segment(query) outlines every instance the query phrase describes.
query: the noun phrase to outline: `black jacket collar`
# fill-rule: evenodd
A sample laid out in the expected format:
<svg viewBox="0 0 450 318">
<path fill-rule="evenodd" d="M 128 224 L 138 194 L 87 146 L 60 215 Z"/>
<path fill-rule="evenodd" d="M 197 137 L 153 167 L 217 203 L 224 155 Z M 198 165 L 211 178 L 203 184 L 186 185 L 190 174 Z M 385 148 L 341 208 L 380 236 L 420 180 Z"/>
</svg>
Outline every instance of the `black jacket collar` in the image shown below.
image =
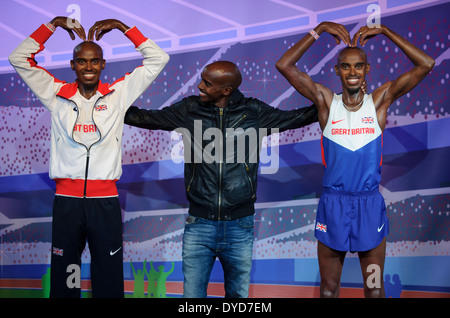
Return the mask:
<svg viewBox="0 0 450 318">
<path fill-rule="evenodd" d="M 235 89 L 237 90 L 233 91 L 226 107 L 228 107 L 231 109 L 242 103 L 241 102 L 245 99 L 245 96 L 241 93 L 239 89 Z M 197 100 L 200 105 L 204 107 L 217 107 L 211 103 L 210 102 L 206 103 L 200 100 L 199 96 Z"/>
</svg>

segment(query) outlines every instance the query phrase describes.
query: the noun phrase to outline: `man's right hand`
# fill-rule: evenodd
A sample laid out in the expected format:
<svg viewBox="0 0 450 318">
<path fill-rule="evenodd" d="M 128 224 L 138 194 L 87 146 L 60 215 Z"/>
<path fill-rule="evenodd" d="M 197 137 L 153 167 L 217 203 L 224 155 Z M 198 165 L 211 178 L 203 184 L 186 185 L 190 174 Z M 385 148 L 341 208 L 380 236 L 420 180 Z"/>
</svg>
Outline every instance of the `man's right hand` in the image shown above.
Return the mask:
<svg viewBox="0 0 450 318">
<path fill-rule="evenodd" d="M 98 21 L 89 29 L 88 36 L 88 41 L 93 41 L 94 39 L 98 41 L 107 33 L 114 29 L 117 29 L 124 33 L 130 28 L 127 25 L 120 21 L 116 19 L 108 19 L 104 20 Z"/>
<path fill-rule="evenodd" d="M 339 45 L 341 43 L 341 39 L 347 46 L 352 46 L 350 35 L 344 26 L 340 24 L 332 22 L 322 22 L 314 29 L 319 35 L 323 32 L 327 32 L 335 38 L 337 44 Z"/>
<path fill-rule="evenodd" d="M 66 30 L 69 34 L 72 40 L 75 40 L 75 36 L 74 31 L 78 36 L 78 37 L 84 41 L 86 41 L 86 36 L 85 31 L 81 24 L 80 24 L 78 20 L 66 17 L 60 16 L 53 18 L 50 23 L 56 28 L 57 27 L 61 27 Z"/>
</svg>

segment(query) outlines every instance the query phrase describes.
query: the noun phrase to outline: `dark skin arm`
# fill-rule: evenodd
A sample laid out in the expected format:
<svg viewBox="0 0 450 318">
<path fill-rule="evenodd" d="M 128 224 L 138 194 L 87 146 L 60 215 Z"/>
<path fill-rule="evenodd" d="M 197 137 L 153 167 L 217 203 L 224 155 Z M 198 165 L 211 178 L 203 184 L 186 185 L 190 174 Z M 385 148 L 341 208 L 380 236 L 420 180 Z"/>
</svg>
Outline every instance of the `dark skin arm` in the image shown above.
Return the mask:
<svg viewBox="0 0 450 318">
<path fill-rule="evenodd" d="M 60 27 L 66 30 L 69 34 L 72 40 L 75 40 L 75 34 L 84 41 L 88 41 L 99 40 L 107 33 L 114 29 L 117 29 L 124 33 L 130 28 L 127 25 L 120 21 L 115 19 L 109 19 L 98 21 L 89 29 L 88 37 L 86 40 L 86 34 L 84 29 L 79 22 L 75 19 L 68 18 L 68 17 L 59 16 L 52 19 L 50 23 L 55 27 Z"/>
<path fill-rule="evenodd" d="M 362 27 L 354 36 L 351 41 L 349 35 L 344 26 L 331 22 L 322 22 L 314 29 L 319 35 L 326 32 L 335 37 L 338 44 L 342 41 L 349 46 L 356 46 L 359 40 L 360 45 L 365 45 L 369 39 L 379 34 L 383 34 L 387 37 L 402 50 L 415 66 L 411 70 L 401 75 L 397 79 L 388 82 L 376 89 L 373 93 L 373 98 L 377 112 L 378 121 L 382 129 L 384 129 L 387 115 L 387 110 L 392 103 L 398 98 L 411 90 L 430 72 L 434 65 L 434 60 L 424 52 L 385 26 L 374 28 Z M 275 65 L 280 72 L 300 94 L 311 100 L 318 107 L 319 115 L 319 121 L 322 129 L 324 128 L 328 119 L 329 109 L 333 96 L 333 92 L 328 88 L 318 83 L 316 83 L 305 73 L 299 70 L 295 65 L 308 49 L 311 47 L 315 40 L 309 33 L 283 55 Z"/>
<path fill-rule="evenodd" d="M 88 41 L 93 41 L 94 39 L 98 41 L 107 33 L 114 29 L 117 29 L 124 33 L 130 28 L 127 25 L 120 21 L 115 19 L 108 19 L 104 20 L 98 21 L 89 29 L 88 37 Z"/>
<path fill-rule="evenodd" d="M 86 42 L 86 36 L 85 31 L 81 24 L 75 19 L 73 19 L 66 17 L 60 16 L 58 16 L 54 18 L 49 22 L 55 27 L 60 27 L 66 30 L 69 34 L 72 40 L 75 40 L 75 34 L 81 39 Z"/>
<path fill-rule="evenodd" d="M 295 65 L 309 48 L 313 45 L 316 40 L 309 34 L 307 34 L 285 53 L 276 63 L 276 67 L 279 71 L 299 93 L 314 103 L 318 109 L 319 122 L 322 129 L 324 128 L 328 119 L 329 110 L 333 97 L 333 92 L 323 85 L 314 82 L 308 74 L 302 71 Z M 325 32 L 329 33 L 336 39 L 336 43 L 340 44 L 342 40 L 346 45 L 351 45 L 351 39 L 349 34 L 343 25 L 331 22 L 321 22 L 314 30 L 319 35 Z"/>
<path fill-rule="evenodd" d="M 381 27 L 373 28 L 363 27 L 353 36 L 352 45 L 355 46 L 359 43 L 362 47 L 366 44 L 368 40 L 379 34 L 383 34 L 401 49 L 413 64 L 413 68 L 401 75 L 395 80 L 387 82 L 378 88 L 373 93 L 373 98 L 375 106 L 377 110 L 378 120 L 383 129 L 385 124 L 389 106 L 398 98 L 412 90 L 432 69 L 435 63 L 434 59 L 399 35 L 384 25 L 379 26 Z"/>
</svg>

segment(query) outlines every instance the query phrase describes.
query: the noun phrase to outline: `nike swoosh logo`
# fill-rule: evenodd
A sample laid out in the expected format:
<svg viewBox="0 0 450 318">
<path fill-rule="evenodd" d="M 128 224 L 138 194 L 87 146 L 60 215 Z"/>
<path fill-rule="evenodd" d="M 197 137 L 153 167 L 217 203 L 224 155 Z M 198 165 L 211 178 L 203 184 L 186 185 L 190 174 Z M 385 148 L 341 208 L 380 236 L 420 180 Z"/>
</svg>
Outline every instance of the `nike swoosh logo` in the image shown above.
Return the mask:
<svg viewBox="0 0 450 318">
<path fill-rule="evenodd" d="M 110 256 L 112 256 L 116 254 L 122 247 L 119 247 L 118 249 L 114 251 L 110 251 Z"/>
<path fill-rule="evenodd" d="M 380 232 L 383 228 L 385 224 L 384 225 L 384 222 L 382 226 L 377 228 L 378 232 Z"/>
<path fill-rule="evenodd" d="M 335 121 L 332 120 L 331 124 L 332 122 L 332 126 L 333 125 L 340 122 L 345 120 L 346 119 L 343 119 Z"/>
</svg>

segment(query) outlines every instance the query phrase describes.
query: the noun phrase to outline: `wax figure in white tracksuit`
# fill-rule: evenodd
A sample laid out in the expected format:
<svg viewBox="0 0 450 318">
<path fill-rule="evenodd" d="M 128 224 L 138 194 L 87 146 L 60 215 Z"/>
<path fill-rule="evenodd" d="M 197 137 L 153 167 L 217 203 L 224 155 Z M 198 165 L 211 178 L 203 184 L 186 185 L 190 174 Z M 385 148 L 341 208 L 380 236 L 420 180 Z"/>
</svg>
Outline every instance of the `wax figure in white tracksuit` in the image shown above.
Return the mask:
<svg viewBox="0 0 450 318">
<path fill-rule="evenodd" d="M 81 255 L 88 241 L 91 257 L 91 277 L 93 297 L 123 297 L 124 287 L 123 278 L 122 227 L 121 212 L 116 184 L 122 173 L 121 160 L 121 142 L 123 130 L 124 115 L 131 104 L 148 88 L 168 62 L 169 56 L 152 41 L 142 35 L 136 27 L 130 28 L 118 20 L 111 19 L 96 22 L 90 29 L 88 40 L 75 47 L 71 65 L 77 76 L 77 81 L 68 84 L 55 78 L 47 71 L 36 64 L 35 55 L 44 49 L 44 43 L 50 38 L 57 27 L 65 28 L 74 40 L 74 31 L 81 39 L 86 40 L 85 31 L 77 21 L 63 17 L 56 17 L 49 23 L 42 25 L 28 37 L 10 54 L 9 61 L 17 72 L 51 114 L 51 141 L 49 174 L 56 184 L 56 194 L 53 205 L 51 276 L 51 288 L 50 297 L 80 297 L 80 289 L 67 285 L 67 269 L 70 264 L 81 265 Z M 111 84 L 102 83 L 99 79 L 105 64 L 101 48 L 92 41 L 95 35 L 97 41 L 113 28 L 123 32 L 144 58 L 143 65 Z"/>
</svg>

